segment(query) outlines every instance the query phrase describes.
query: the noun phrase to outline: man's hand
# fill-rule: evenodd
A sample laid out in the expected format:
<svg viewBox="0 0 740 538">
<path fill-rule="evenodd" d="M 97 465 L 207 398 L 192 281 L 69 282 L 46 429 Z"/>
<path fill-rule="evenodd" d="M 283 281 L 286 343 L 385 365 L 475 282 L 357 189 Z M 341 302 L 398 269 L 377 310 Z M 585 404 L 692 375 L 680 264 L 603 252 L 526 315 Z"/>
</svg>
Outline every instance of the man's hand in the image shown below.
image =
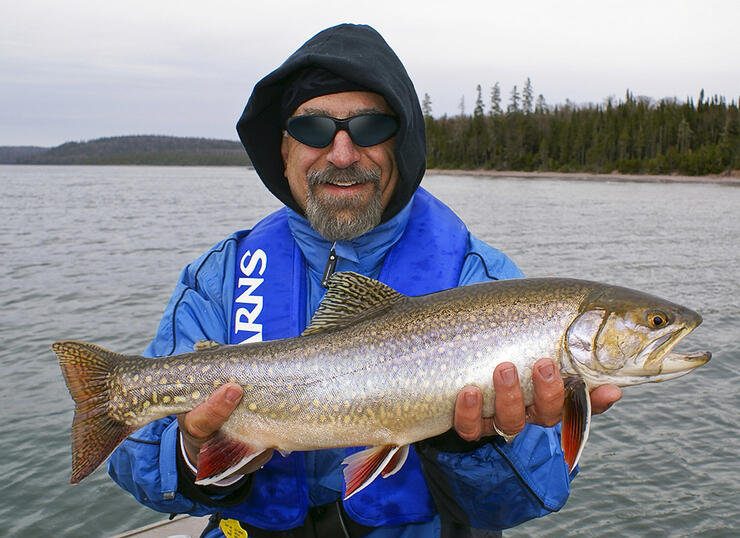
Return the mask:
<svg viewBox="0 0 740 538">
<path fill-rule="evenodd" d="M 178 424 L 183 437 L 183 441 L 189 461 L 196 465 L 198 454 L 202 445 L 212 436 L 216 433 L 240 402 L 244 391 L 237 383 L 229 383 L 220 387 L 205 401 L 187 413 L 178 415 Z M 270 460 L 273 450 L 269 450 L 257 456 L 237 472 L 241 474 L 248 474 L 257 470 Z"/>
<path fill-rule="evenodd" d="M 482 437 L 495 434 L 494 424 L 499 431 L 509 435 L 515 435 L 522 431 L 526 423 L 531 423 L 549 427 L 553 426 L 561 420 L 564 397 L 563 381 L 552 359 L 539 359 L 533 367 L 534 403 L 525 408 L 516 368 L 512 363 L 506 362 L 497 366 L 493 374 L 493 383 L 495 392 L 494 417 L 482 417 L 482 395 L 478 387 L 468 386 L 460 391 L 457 398 L 454 417 L 454 428 L 460 437 L 468 441 L 476 441 Z M 592 414 L 600 414 L 621 398 L 621 390 L 612 384 L 595 388 L 591 393 Z"/>
</svg>

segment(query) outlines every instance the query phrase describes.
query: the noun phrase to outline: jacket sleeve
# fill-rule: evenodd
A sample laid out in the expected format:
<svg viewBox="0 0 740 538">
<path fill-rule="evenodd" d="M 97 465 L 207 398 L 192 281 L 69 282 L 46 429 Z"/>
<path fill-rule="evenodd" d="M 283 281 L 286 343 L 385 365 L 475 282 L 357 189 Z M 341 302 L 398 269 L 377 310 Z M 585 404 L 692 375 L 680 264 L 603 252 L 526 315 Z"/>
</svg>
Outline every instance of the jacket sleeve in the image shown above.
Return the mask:
<svg viewBox="0 0 740 538">
<path fill-rule="evenodd" d="M 141 503 L 157 511 L 201 515 L 214 512 L 224 499 L 237 493 L 238 484 L 228 489 L 207 490 L 211 492 L 219 491 L 215 496 L 193 494 L 194 485 L 183 487 L 187 481 L 178 470 L 178 434 L 177 421 L 171 416 L 147 424 L 124 441 L 108 459 L 108 473 L 118 485 L 130 493 Z M 194 342 L 204 339 L 222 343 L 227 343 L 229 307 L 233 293 L 233 282 L 226 281 L 234 274 L 227 269 L 234 266 L 235 239 L 232 237 L 217 245 L 183 270 L 161 320 L 155 337 L 144 353 L 147 357 L 164 356 L 192 351 Z"/>
<path fill-rule="evenodd" d="M 475 443 L 465 442 L 452 430 L 441 436 L 418 444 L 417 448 L 430 489 L 443 521 L 483 529 L 505 529 L 561 509 L 570 493 L 570 479 L 560 446 L 560 426 L 545 428 L 534 425 L 528 425 L 509 445 L 499 437 L 489 437 Z M 493 279 L 516 278 L 525 276 L 508 257 L 471 235 L 468 252 L 463 267 L 459 284 L 464 285 Z"/>
</svg>

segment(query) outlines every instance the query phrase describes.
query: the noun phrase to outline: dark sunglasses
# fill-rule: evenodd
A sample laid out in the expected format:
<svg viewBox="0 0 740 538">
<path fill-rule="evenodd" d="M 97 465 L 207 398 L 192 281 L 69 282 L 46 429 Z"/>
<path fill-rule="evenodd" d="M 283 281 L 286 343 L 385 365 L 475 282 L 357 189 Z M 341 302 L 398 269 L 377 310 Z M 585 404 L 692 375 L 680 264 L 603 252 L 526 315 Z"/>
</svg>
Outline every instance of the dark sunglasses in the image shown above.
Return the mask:
<svg viewBox="0 0 740 538">
<path fill-rule="evenodd" d="M 344 119 L 338 119 L 323 115 L 305 115 L 293 117 L 286 121 L 286 131 L 296 140 L 306 145 L 317 148 L 323 148 L 330 144 L 339 130 L 345 130 L 356 145 L 363 147 L 373 146 L 387 140 L 397 133 L 399 126 L 398 119 L 394 116 L 383 114 L 363 114 Z"/>
</svg>

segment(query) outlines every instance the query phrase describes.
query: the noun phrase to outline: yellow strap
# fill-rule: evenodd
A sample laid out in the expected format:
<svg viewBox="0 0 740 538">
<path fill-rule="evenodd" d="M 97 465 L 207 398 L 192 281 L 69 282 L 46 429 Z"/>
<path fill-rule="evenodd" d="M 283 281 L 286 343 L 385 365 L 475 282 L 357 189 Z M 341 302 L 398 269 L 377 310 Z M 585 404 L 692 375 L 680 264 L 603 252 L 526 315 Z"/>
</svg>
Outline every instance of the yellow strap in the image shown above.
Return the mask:
<svg viewBox="0 0 740 538">
<path fill-rule="evenodd" d="M 238 520 L 230 519 L 222 519 L 220 522 L 219 527 L 226 537 L 227 538 L 247 538 L 248 534 L 241 526 Z"/>
</svg>

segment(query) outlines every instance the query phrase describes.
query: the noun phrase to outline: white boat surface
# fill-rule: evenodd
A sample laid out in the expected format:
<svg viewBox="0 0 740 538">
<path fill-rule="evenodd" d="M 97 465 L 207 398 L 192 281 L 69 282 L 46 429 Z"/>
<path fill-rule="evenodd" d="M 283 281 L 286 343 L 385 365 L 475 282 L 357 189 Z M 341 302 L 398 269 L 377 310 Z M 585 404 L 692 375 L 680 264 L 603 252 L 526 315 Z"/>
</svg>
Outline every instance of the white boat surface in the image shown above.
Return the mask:
<svg viewBox="0 0 740 538">
<path fill-rule="evenodd" d="M 166 520 L 122 533 L 111 538 L 126 538 L 130 537 L 143 538 L 198 538 L 208 523 L 209 516 L 197 517 L 185 514 L 177 516 L 170 520 Z"/>
</svg>

